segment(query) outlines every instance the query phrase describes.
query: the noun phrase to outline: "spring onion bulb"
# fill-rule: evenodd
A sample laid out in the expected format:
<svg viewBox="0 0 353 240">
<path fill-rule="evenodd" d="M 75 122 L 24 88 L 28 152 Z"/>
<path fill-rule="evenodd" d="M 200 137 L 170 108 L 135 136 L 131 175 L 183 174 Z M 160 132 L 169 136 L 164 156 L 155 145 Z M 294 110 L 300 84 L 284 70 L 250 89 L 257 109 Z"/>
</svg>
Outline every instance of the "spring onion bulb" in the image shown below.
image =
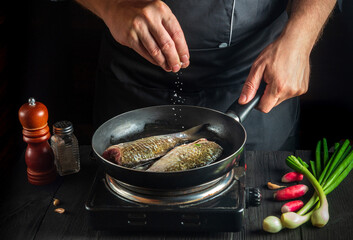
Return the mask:
<svg viewBox="0 0 353 240">
<path fill-rule="evenodd" d="M 294 229 L 298 227 L 308 221 L 309 221 L 312 214 L 312 212 L 310 212 L 303 216 L 298 214 L 294 212 L 289 212 L 282 214 L 281 219 L 282 225 L 287 228 L 292 229 Z"/>
<path fill-rule="evenodd" d="M 282 230 L 283 228 L 282 222 L 280 221 L 282 220 L 275 216 L 267 216 L 263 221 L 263 230 L 267 232 L 274 233 L 276 233 Z"/>
</svg>

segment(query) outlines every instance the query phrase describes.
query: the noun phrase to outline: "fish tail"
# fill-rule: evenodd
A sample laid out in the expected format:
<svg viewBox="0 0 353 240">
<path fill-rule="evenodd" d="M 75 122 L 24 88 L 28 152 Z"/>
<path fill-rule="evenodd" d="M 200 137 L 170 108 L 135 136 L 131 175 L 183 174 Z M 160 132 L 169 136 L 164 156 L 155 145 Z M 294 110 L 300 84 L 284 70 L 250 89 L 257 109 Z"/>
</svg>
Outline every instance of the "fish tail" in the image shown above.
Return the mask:
<svg viewBox="0 0 353 240">
<path fill-rule="evenodd" d="M 183 138 L 190 140 L 196 140 L 200 138 L 200 131 L 210 125 L 208 124 L 201 124 L 186 130 L 180 133 L 180 137 Z"/>
</svg>

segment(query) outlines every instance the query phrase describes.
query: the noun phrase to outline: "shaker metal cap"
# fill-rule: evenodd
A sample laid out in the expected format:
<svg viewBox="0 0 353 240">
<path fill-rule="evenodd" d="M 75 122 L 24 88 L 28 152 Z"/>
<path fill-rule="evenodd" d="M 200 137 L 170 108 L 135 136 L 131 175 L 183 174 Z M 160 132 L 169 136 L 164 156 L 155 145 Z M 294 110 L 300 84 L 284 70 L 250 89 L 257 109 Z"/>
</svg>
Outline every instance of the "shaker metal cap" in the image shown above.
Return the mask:
<svg viewBox="0 0 353 240">
<path fill-rule="evenodd" d="M 71 122 L 69 121 L 60 121 L 53 124 L 53 130 L 54 134 L 69 134 L 73 132 L 73 126 Z"/>
</svg>

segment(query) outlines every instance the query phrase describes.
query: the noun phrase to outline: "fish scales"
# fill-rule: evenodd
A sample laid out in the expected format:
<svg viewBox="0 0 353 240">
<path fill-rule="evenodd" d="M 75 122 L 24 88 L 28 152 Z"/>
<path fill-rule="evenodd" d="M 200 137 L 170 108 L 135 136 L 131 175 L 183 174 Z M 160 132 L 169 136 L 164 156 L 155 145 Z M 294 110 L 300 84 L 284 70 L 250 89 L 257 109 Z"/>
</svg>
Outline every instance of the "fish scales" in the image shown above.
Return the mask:
<svg viewBox="0 0 353 240">
<path fill-rule="evenodd" d="M 169 150 L 179 143 L 178 139 L 172 139 L 164 136 L 162 137 L 146 138 L 140 139 L 134 142 L 129 143 L 125 143 L 121 145 L 123 148 L 121 159 L 124 165 L 135 165 L 133 164 L 144 160 L 148 160 L 156 158 L 161 156 L 165 154 Z"/>
<path fill-rule="evenodd" d="M 145 162 L 158 158 L 166 154 L 170 150 L 175 147 L 181 144 L 192 141 L 197 139 L 197 134 L 204 125 L 203 125 L 199 125 L 182 132 L 148 137 L 143 138 L 133 141 L 113 145 L 107 148 L 102 154 L 103 158 L 116 163 L 123 166 L 130 167 L 134 167 Z"/>
<path fill-rule="evenodd" d="M 147 171 L 164 172 L 176 171 L 180 171 L 194 168 L 204 166 L 214 161 L 219 158 L 223 150 L 221 146 L 216 143 L 203 138 L 194 142 L 187 144 L 182 145 L 175 148 L 169 152 L 164 156 L 153 164 Z"/>
<path fill-rule="evenodd" d="M 187 138 L 184 138 L 171 135 L 172 136 L 166 136 L 162 135 L 160 136 L 156 136 L 139 139 L 138 140 L 119 144 L 111 146 L 104 151 L 103 156 L 104 158 L 115 162 L 123 166 L 129 167 L 133 167 L 138 165 L 142 163 L 153 159 L 158 158 L 164 155 L 171 149 L 177 145 L 187 142 Z"/>
</svg>

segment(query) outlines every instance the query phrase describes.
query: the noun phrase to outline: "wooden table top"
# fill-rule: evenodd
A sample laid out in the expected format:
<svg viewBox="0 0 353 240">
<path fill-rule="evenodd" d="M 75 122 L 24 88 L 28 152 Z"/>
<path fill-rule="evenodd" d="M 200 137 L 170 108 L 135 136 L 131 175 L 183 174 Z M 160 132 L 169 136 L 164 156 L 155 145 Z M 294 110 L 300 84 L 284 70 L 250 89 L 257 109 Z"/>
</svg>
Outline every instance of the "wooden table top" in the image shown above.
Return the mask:
<svg viewBox="0 0 353 240">
<path fill-rule="evenodd" d="M 315 228 L 309 222 L 294 230 L 285 229 L 278 233 L 274 234 L 267 233 L 262 230 L 262 222 L 264 218 L 270 215 L 280 216 L 280 209 L 283 203 L 274 201 L 272 197 L 274 192 L 266 187 L 266 182 L 280 183 L 281 176 L 290 170 L 285 164 L 285 159 L 288 155 L 293 154 L 300 156 L 305 160 L 313 159 L 311 151 L 281 152 L 245 151 L 245 160 L 247 164 L 246 185 L 252 187 L 259 187 L 263 196 L 261 207 L 252 207 L 245 210 L 244 225 L 241 232 L 213 233 L 148 232 L 114 232 L 93 230 L 89 224 L 87 211 L 84 206 L 97 169 L 97 164 L 89 157 L 91 150 L 90 146 L 80 146 L 81 158 L 81 169 L 79 173 L 58 178 L 54 183 L 44 186 L 33 186 L 27 182 L 26 168 L 24 158 L 19 159 L 16 165 L 11 171 L 10 179 L 3 184 L 0 202 L 0 239 L 125 239 L 213 239 L 327 239 L 353 239 L 353 223 L 349 220 L 353 219 L 353 172 L 328 196 L 330 215 L 330 221 L 323 229 Z M 54 197 L 61 200 L 60 206 L 66 210 L 64 214 L 53 212 L 56 207 L 52 204 Z M 309 191 L 302 200 L 308 199 L 311 195 Z M 312 189 L 311 185 L 304 181 Z"/>
</svg>

